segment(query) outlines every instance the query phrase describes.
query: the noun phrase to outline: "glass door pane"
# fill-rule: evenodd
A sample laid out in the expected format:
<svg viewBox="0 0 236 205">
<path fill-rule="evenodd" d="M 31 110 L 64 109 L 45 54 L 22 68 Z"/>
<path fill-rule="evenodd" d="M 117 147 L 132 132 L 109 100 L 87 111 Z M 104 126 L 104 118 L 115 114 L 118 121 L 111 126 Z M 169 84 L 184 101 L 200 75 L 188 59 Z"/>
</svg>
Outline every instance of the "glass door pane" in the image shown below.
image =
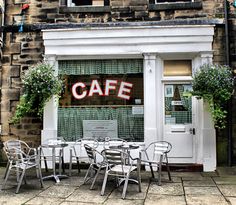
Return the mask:
<svg viewBox="0 0 236 205">
<path fill-rule="evenodd" d="M 166 84 L 164 88 L 165 94 L 164 92 L 165 98 L 165 124 L 191 124 L 192 122 L 192 98 L 190 92 L 192 90 L 192 86 L 189 84 Z"/>
</svg>

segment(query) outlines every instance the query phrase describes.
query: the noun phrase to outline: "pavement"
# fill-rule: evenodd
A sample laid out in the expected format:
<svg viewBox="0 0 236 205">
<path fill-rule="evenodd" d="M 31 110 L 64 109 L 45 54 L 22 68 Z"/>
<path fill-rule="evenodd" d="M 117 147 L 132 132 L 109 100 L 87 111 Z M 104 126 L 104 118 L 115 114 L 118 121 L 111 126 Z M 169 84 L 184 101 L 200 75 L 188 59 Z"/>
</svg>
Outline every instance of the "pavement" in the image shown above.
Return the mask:
<svg viewBox="0 0 236 205">
<path fill-rule="evenodd" d="M 9 178 L 6 189 L 0 191 L 0 205 L 53 205 L 87 205 L 85 204 L 122 205 L 181 205 L 236 205 L 236 167 L 218 167 L 216 172 L 171 172 L 172 178 L 173 178 L 172 182 L 168 181 L 167 173 L 163 172 L 163 178 L 162 186 L 158 186 L 156 182 L 150 179 L 151 174 L 148 172 L 142 171 L 142 192 L 138 192 L 138 186 L 135 184 L 129 184 L 127 194 L 125 200 L 121 199 L 122 187 L 116 187 L 114 181 L 110 180 L 106 188 L 105 195 L 101 197 L 100 193 L 102 182 L 102 177 L 101 175 L 93 191 L 89 189 L 90 182 L 83 184 L 83 179 L 86 170 L 82 170 L 79 176 L 75 169 L 71 177 L 63 179 L 58 183 L 52 180 L 44 180 L 44 188 L 41 188 L 35 174 L 30 172 L 27 176 L 27 184 L 23 183 L 19 193 L 15 194 L 16 187 L 15 176 L 13 175 Z M 0 188 L 2 187 L 3 177 L 5 169 L 6 168 L 0 167 Z M 44 176 L 50 173 L 43 172 Z"/>
</svg>

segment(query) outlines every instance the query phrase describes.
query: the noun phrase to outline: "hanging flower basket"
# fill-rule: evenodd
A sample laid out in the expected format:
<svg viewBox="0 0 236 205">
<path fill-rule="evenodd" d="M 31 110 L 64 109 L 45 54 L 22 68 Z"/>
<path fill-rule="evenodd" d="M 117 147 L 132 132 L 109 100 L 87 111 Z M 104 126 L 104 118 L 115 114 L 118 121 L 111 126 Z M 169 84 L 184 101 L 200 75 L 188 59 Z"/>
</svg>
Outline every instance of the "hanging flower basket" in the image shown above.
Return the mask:
<svg viewBox="0 0 236 205">
<path fill-rule="evenodd" d="M 61 93 L 63 86 L 63 82 L 60 78 L 56 77 L 54 72 L 53 67 L 45 62 L 42 62 L 30 68 L 25 73 L 22 78 L 23 88 L 22 96 L 20 98 L 19 104 L 17 105 L 15 113 L 11 120 L 12 123 L 18 123 L 20 120 L 22 118 L 29 115 L 33 115 L 42 118 L 43 114 L 43 110 L 46 103 L 54 96 L 59 97 Z"/>
<path fill-rule="evenodd" d="M 215 127 L 220 129 L 225 128 L 226 122 L 227 111 L 225 109 L 226 102 L 230 99 L 233 93 L 234 85 L 234 79 L 233 74 L 230 68 L 226 66 L 218 65 L 207 64 L 200 67 L 199 71 L 196 72 L 193 78 L 193 88 L 192 95 L 196 96 L 197 98 L 201 98 L 209 104 L 209 110 L 212 116 L 214 123 Z"/>
</svg>

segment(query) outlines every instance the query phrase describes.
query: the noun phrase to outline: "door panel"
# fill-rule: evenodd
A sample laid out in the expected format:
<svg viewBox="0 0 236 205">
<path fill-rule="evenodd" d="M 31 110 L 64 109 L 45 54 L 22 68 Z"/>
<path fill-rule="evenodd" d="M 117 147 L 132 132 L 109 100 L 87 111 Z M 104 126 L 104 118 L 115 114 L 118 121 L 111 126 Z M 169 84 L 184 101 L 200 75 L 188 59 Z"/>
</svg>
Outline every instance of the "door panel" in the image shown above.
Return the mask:
<svg viewBox="0 0 236 205">
<path fill-rule="evenodd" d="M 164 140 L 169 141 L 172 145 L 172 150 L 169 155 L 170 157 L 177 158 L 193 158 L 193 136 L 194 136 L 192 131 L 193 127 L 192 118 L 192 98 L 190 92 L 192 88 L 190 84 L 176 84 L 173 83 L 169 84 L 165 84 L 164 87 L 164 128 Z"/>
</svg>

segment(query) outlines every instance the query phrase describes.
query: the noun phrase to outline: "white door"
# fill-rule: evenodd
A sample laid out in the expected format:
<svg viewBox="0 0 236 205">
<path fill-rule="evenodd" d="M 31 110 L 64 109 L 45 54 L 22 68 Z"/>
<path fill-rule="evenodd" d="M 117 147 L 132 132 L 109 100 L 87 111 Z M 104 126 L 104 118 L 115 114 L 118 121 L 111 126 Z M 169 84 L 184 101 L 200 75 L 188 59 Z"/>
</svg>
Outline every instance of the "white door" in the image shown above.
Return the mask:
<svg viewBox="0 0 236 205">
<path fill-rule="evenodd" d="M 195 130 L 193 125 L 192 98 L 189 92 L 192 88 L 191 84 L 175 83 L 172 82 L 164 84 L 164 140 L 169 141 L 172 145 L 172 151 L 170 152 L 169 157 L 177 159 L 171 161 L 178 163 L 183 162 L 189 162 L 189 163 L 193 162 L 193 141 L 195 133 Z"/>
</svg>

